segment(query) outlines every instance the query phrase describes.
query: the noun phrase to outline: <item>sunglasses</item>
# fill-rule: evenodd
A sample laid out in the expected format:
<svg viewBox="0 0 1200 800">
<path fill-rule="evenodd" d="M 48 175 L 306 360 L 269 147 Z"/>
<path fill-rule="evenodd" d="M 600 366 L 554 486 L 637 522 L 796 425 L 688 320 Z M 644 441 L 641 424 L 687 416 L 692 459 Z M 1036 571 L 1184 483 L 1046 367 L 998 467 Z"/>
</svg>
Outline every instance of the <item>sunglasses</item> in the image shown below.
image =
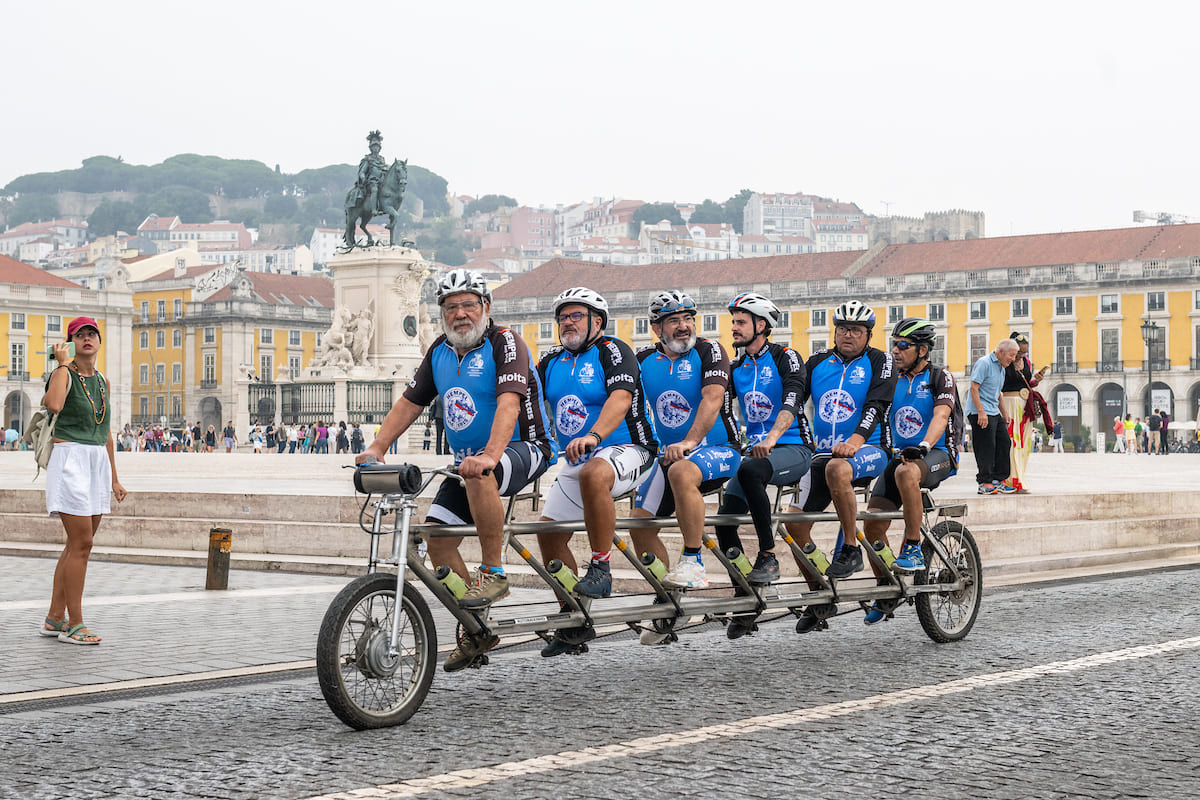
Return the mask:
<svg viewBox="0 0 1200 800">
<path fill-rule="evenodd" d="M 562 324 L 569 321 L 572 322 L 579 322 L 587 316 L 586 312 L 581 312 L 577 311 L 575 312 L 559 314 L 556 319 L 559 324 Z"/>
<path fill-rule="evenodd" d="M 894 340 L 892 344 L 892 348 L 902 352 L 918 346 L 916 343 L 905 340 Z"/>
</svg>

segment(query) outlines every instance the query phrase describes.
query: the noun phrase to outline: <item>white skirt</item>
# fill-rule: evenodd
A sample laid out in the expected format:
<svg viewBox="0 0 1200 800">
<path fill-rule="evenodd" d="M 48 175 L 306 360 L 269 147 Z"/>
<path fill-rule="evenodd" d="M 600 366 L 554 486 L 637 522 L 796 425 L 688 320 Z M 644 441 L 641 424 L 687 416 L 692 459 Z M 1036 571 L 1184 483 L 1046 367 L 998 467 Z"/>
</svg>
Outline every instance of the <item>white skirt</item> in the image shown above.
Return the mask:
<svg viewBox="0 0 1200 800">
<path fill-rule="evenodd" d="M 58 517 L 60 513 L 82 516 L 90 516 L 109 513 L 112 487 L 112 475 L 106 446 L 80 444 L 71 442 L 56 442 L 53 447 L 46 473 L 46 500 L 48 513 L 53 517 Z"/>
</svg>

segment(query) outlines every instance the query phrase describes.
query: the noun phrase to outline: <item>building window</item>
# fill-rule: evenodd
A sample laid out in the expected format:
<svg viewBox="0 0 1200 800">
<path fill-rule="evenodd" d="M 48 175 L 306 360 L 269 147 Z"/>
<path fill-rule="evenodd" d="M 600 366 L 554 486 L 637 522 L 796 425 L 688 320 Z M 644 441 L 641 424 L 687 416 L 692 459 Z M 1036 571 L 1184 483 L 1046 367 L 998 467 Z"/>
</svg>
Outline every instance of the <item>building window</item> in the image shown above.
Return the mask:
<svg viewBox="0 0 1200 800">
<path fill-rule="evenodd" d="M 945 305 L 942 303 L 931 303 L 928 307 L 928 319 L 931 321 L 944 321 L 945 317 Z"/>
<path fill-rule="evenodd" d="M 144 396 L 139 398 L 139 415 L 144 418 L 149 415 L 149 398 Z"/>
<path fill-rule="evenodd" d="M 172 365 L 172 384 L 182 384 L 182 364 L 177 362 Z"/>
<path fill-rule="evenodd" d="M 10 328 L 13 330 L 25 330 L 26 326 L 26 316 L 24 313 L 14 312 L 10 314 Z"/>
<path fill-rule="evenodd" d="M 177 319 L 181 318 L 183 315 L 182 299 L 177 298 L 173 302 L 173 306 L 174 318 Z"/>
<path fill-rule="evenodd" d="M 10 357 L 8 374 L 10 378 L 16 374 L 22 374 L 26 372 L 26 345 L 22 342 L 13 342 L 10 346 Z"/>
<path fill-rule="evenodd" d="M 155 376 L 156 384 L 160 386 L 166 383 L 165 364 L 157 364 L 155 367 Z"/>
<path fill-rule="evenodd" d="M 47 333 L 60 333 L 62 330 L 61 316 L 55 315 L 48 315 L 46 318 L 46 329 Z"/>
<path fill-rule="evenodd" d="M 182 346 L 182 329 L 174 329 L 172 332 L 172 347 L 178 348 Z"/>
<path fill-rule="evenodd" d="M 156 348 L 161 349 L 165 347 L 165 330 L 156 330 Z"/>
<path fill-rule="evenodd" d="M 260 380 L 270 382 L 273 378 L 273 356 L 267 352 L 260 355 L 259 376 Z"/>
<path fill-rule="evenodd" d="M 945 365 L 945 336 L 937 335 L 934 344 L 929 355 L 930 362 L 939 365 Z"/>
<path fill-rule="evenodd" d="M 635 321 L 635 335 L 642 336 L 649 334 L 649 322 L 648 318 L 637 318 Z"/>
<path fill-rule="evenodd" d="M 157 317 L 158 321 L 164 321 L 166 318 L 166 300 L 157 300 Z"/>
<path fill-rule="evenodd" d="M 784 329 L 790 329 L 790 311 L 780 311 L 780 323 L 778 327 Z"/>
<path fill-rule="evenodd" d="M 315 336 L 315 347 L 319 350 L 322 346 L 323 332 L 318 331 Z"/>
<path fill-rule="evenodd" d="M 155 397 L 156 415 L 160 418 L 165 416 L 165 396 L 160 395 Z"/>
<path fill-rule="evenodd" d="M 1112 367 L 1118 362 L 1120 357 L 1119 346 L 1120 330 L 1116 328 L 1100 330 L 1101 371 L 1112 371 Z"/>
<path fill-rule="evenodd" d="M 553 323 L 544 322 L 539 324 L 539 329 L 538 338 L 541 340 L 551 340 L 553 337 Z"/>
<path fill-rule="evenodd" d="M 203 381 L 209 383 L 216 382 L 215 354 L 210 353 L 203 356 Z"/>
<path fill-rule="evenodd" d="M 288 365 L 290 377 L 294 379 L 298 378 L 301 370 L 301 358 L 298 356 L 290 356 L 288 360 Z"/>
<path fill-rule="evenodd" d="M 827 311 L 823 309 L 818 310 L 813 310 L 811 313 L 811 327 L 818 328 L 822 328 L 827 327 Z M 1200 292 L 1198 292 L 1198 302 L 1200 302 Z"/>
<path fill-rule="evenodd" d="M 812 339 L 810 345 L 812 354 L 826 350 L 828 346 L 826 339 Z"/>
<path fill-rule="evenodd" d="M 969 359 L 971 366 L 988 353 L 988 342 L 986 333 L 972 333 L 969 338 Z"/>
<path fill-rule="evenodd" d="M 1056 363 L 1059 365 L 1066 365 L 1073 368 L 1074 362 L 1074 331 L 1057 331 L 1055 334 L 1055 345 Z"/>
<path fill-rule="evenodd" d="M 1069 316 L 1073 315 L 1073 297 L 1055 297 L 1055 312 L 1056 316 Z"/>
<path fill-rule="evenodd" d="M 1115 314 L 1119 313 L 1119 296 L 1116 294 L 1107 294 L 1101 295 L 1100 302 L 1100 309 L 1102 314 Z"/>
<path fill-rule="evenodd" d="M 298 330 L 289 330 L 288 346 L 301 346 L 301 332 Z"/>
<path fill-rule="evenodd" d="M 1030 304 L 1029 299 L 1014 299 L 1011 303 L 1011 316 L 1014 318 L 1029 318 Z"/>
<path fill-rule="evenodd" d="M 141 385 L 145 385 L 149 383 L 149 365 L 143 363 L 139 368 L 139 382 Z"/>
<path fill-rule="evenodd" d="M 273 329 L 260 329 L 260 344 L 273 344 Z"/>
<path fill-rule="evenodd" d="M 149 336 L 148 331 L 142 330 L 139 334 L 139 347 L 144 350 L 149 348 Z"/>
<path fill-rule="evenodd" d="M 707 333 L 715 333 L 717 330 L 717 315 L 709 315 L 703 315 L 702 326 L 702 332 Z"/>
<path fill-rule="evenodd" d="M 902 306 L 892 305 L 894 306 L 888 306 L 888 324 L 894 324 L 904 318 L 904 307 Z"/>
<path fill-rule="evenodd" d="M 182 398 L 178 395 L 172 395 L 171 399 L 172 415 L 173 419 L 178 419 L 182 417 Z"/>
<path fill-rule="evenodd" d="M 142 322 L 149 322 L 149 301 L 141 301 L 140 305 L 141 319 Z"/>
<path fill-rule="evenodd" d="M 203 343 L 208 344 L 215 343 L 215 327 L 205 327 L 203 334 Z"/>
<path fill-rule="evenodd" d="M 1147 293 L 1146 308 L 1147 312 L 1161 311 L 1165 310 L 1165 292 L 1151 292 Z"/>
<path fill-rule="evenodd" d="M 982 320 L 987 319 L 987 305 L 985 301 L 971 301 L 969 308 L 969 318 L 972 320 Z"/>
</svg>

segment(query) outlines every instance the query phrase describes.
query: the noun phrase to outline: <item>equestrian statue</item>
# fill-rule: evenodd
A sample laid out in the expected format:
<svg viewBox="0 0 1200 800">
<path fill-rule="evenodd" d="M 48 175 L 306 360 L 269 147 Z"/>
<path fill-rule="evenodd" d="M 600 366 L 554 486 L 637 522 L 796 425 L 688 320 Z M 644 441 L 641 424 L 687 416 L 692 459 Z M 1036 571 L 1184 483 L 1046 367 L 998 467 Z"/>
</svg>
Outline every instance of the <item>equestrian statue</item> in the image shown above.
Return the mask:
<svg viewBox="0 0 1200 800">
<path fill-rule="evenodd" d="M 367 227 L 371 219 L 377 216 L 387 215 L 391 245 L 405 244 L 398 234 L 399 209 L 402 202 L 408 179 L 407 160 L 394 160 L 389 167 L 381 154 L 382 136 L 377 129 L 367 136 L 370 152 L 361 159 L 354 187 L 348 191 L 345 203 L 346 228 L 343 240 L 346 250 L 363 245 L 358 245 L 356 228 L 360 226 L 367 237 L 366 246 L 370 247 L 376 244 Z"/>
</svg>

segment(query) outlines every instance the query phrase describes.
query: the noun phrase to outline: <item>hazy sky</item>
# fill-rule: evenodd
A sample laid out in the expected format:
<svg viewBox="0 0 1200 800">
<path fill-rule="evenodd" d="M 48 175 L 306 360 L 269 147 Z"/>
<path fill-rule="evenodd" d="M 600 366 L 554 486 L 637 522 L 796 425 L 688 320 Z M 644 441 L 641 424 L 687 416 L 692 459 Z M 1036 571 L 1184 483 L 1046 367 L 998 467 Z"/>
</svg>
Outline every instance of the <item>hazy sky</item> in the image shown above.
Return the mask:
<svg viewBox="0 0 1200 800">
<path fill-rule="evenodd" d="M 263 2 L 143 3 L 101 2 L 1 4 L 4 121 L 0 154 L 0 186 L 23 173 L 74 168 L 87 156 L 105 154 L 146 165 L 182 151 L 256 160 L 290 171 L 360 159 L 369 129 L 383 130 L 385 157 L 405 157 L 444 176 L 456 194 L 506 193 L 527 204 L 548 204 L 612 195 L 651 201 L 722 201 L 739 190 L 809 192 L 857 202 L 867 213 L 911 215 L 952 208 L 983 210 L 989 236 L 1129 226 L 1134 208 L 1200 217 L 1199 102 L 1194 39 L 1200 4 L 1180 2 L 849 3 L 845 2 L 452 2 Z"/>
</svg>

